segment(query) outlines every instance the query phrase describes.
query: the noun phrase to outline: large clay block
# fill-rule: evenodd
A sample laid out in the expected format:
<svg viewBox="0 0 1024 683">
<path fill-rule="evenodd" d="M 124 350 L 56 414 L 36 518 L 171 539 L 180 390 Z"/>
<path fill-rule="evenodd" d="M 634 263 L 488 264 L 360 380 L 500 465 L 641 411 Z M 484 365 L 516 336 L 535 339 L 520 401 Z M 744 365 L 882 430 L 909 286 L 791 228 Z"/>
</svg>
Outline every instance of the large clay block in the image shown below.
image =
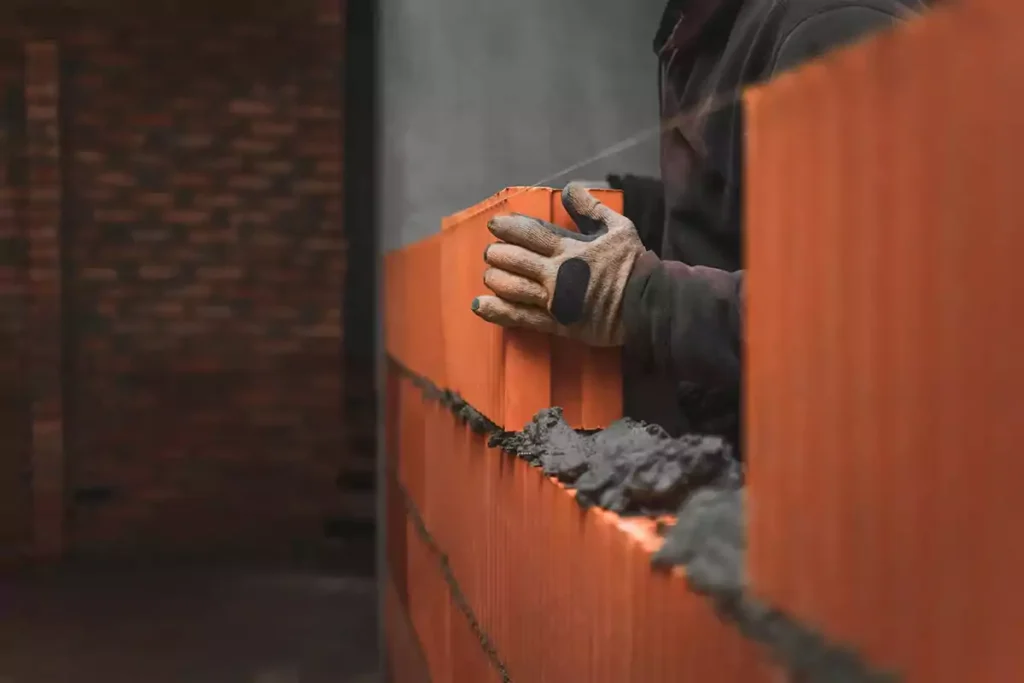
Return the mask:
<svg viewBox="0 0 1024 683">
<path fill-rule="evenodd" d="M 441 233 L 389 253 L 384 258 L 386 351 L 396 360 L 408 369 L 440 386 L 446 383 L 445 370 L 444 341 L 442 333 L 441 264 Z"/>
<path fill-rule="evenodd" d="M 501 683 L 503 679 L 498 668 L 489 658 L 478 637 L 473 631 L 469 622 L 453 603 L 451 607 L 450 631 L 451 665 L 452 676 L 450 680 L 454 683 Z"/>
<path fill-rule="evenodd" d="M 449 409 L 435 400 L 424 399 L 423 412 L 424 447 L 423 468 L 424 488 L 425 494 L 418 504 L 419 511 L 435 539 L 442 548 L 446 549 L 459 537 L 450 530 L 449 520 L 453 517 L 450 509 L 453 504 L 453 496 L 458 494 L 450 489 L 451 476 L 448 471 L 454 458 L 452 450 L 458 446 L 453 441 L 453 430 L 454 420 Z"/>
<path fill-rule="evenodd" d="M 626 520 L 606 511 L 580 509 L 570 492 L 517 459 L 506 478 L 520 507 L 513 515 L 522 540 L 516 556 L 519 570 L 500 591 L 510 594 L 508 621 L 524 625 L 510 634 L 506 642 L 499 641 L 511 675 L 522 680 L 542 681 L 585 680 L 610 683 L 623 680 L 671 681 L 701 680 L 731 683 L 766 681 L 764 665 L 757 649 L 719 621 L 708 604 L 688 590 L 682 576 L 655 572 L 649 558 L 659 544 L 652 521 Z M 542 657 L 552 642 L 558 642 L 560 657 Z"/>
<path fill-rule="evenodd" d="M 486 621 L 493 610 L 496 596 L 487 592 L 494 584 L 489 577 L 495 568 L 494 557 L 503 551 L 494 526 L 506 520 L 510 511 L 500 507 L 493 497 L 493 484 L 500 463 L 488 457 L 485 438 L 470 431 L 461 425 L 456 425 L 451 456 L 440 474 L 449 476 L 450 483 L 447 489 L 449 517 L 439 523 L 444 530 L 444 550 L 464 594 L 481 620 Z"/>
<path fill-rule="evenodd" d="M 537 387 L 535 373 L 528 371 L 531 361 L 541 367 L 548 360 L 547 339 L 519 331 L 506 330 L 481 320 L 472 313 L 470 306 L 476 296 L 488 293 L 481 280 L 485 269 L 482 253 L 494 240 L 485 225 L 495 214 L 517 212 L 544 218 L 550 214 L 550 191 L 545 189 L 511 188 L 445 221 L 443 233 L 442 264 L 442 283 L 444 334 L 448 342 L 445 349 L 448 386 L 462 395 L 471 405 L 498 424 L 506 425 L 506 390 L 505 381 L 506 349 L 512 357 L 512 366 L 529 372 L 531 384 L 537 393 L 531 406 L 525 387 L 518 385 L 510 387 L 509 393 L 516 409 L 526 411 L 535 406 L 534 412 L 549 405 L 549 380 L 546 376 Z"/>
<path fill-rule="evenodd" d="M 385 413 L 383 417 L 384 421 L 384 454 L 388 467 L 397 471 L 400 449 L 400 389 L 402 378 L 400 371 L 392 361 L 385 361 L 386 366 L 385 375 Z"/>
<path fill-rule="evenodd" d="M 383 291 L 382 295 L 384 324 L 384 346 L 387 354 L 396 359 L 401 358 L 404 354 L 402 344 L 409 337 L 405 332 L 405 324 L 406 316 L 403 309 L 405 302 L 403 279 L 403 275 L 407 272 L 404 266 L 404 251 L 400 249 L 388 252 L 383 257 Z"/>
<path fill-rule="evenodd" d="M 431 683 L 430 673 L 420 644 L 403 605 L 394 586 L 385 581 L 384 612 L 384 621 L 387 653 L 388 675 L 387 680 L 393 683 Z"/>
<path fill-rule="evenodd" d="M 570 424 L 588 429 L 605 427 L 623 415 L 623 397 L 621 359 L 621 350 L 617 348 L 598 348 L 560 340 L 563 344 L 553 351 L 556 359 L 551 393 L 579 396 L 579 415 L 569 419 L 570 413 L 566 412 L 567 420 Z M 552 222 L 564 228 L 575 230 L 575 226 L 562 204 L 559 192 L 554 192 L 552 198 Z M 590 193 L 614 211 L 622 213 L 623 209 L 623 197 L 620 191 L 593 189 Z"/>
<path fill-rule="evenodd" d="M 474 297 L 488 293 L 481 280 L 486 267 L 482 257 L 487 246 L 495 241 L 485 225 L 496 214 L 521 213 L 572 227 L 560 205 L 560 192 L 549 188 L 509 188 L 480 204 L 445 219 L 443 224 L 442 283 L 445 349 L 448 386 L 461 394 L 468 402 L 500 426 L 516 430 L 531 419 L 536 412 L 553 404 L 556 396 L 568 404 L 567 419 L 573 426 L 592 428 L 604 426 L 621 416 L 621 376 L 617 350 L 592 350 L 582 345 L 520 330 L 504 330 L 478 319 L 469 308 Z M 621 195 L 613 191 L 596 191 L 597 196 L 615 209 L 621 210 Z"/>
<path fill-rule="evenodd" d="M 1024 147 L 1018 113 L 1024 92 L 1005 72 L 1024 63 L 1024 41 L 1006 39 L 1020 24 L 998 25 L 974 13 L 977 2 L 954 5 L 751 92 L 747 102 L 747 451 L 751 492 L 750 577 L 759 594 L 859 650 L 873 661 L 901 672 L 908 683 L 1016 681 L 1024 670 L 1024 650 L 1020 646 L 1024 593 L 1010 589 L 1024 572 L 1017 520 L 1024 516 L 1021 401 L 1024 337 L 1015 263 L 1024 251 L 1024 212 L 1014 178 Z"/>
<path fill-rule="evenodd" d="M 450 649 L 450 619 L 463 617 L 451 604 L 449 588 L 442 571 L 441 558 L 433 552 L 421 536 L 410 519 L 406 533 L 408 564 L 408 614 L 418 641 L 421 643 L 432 681 L 445 681 L 452 680 Z"/>
<path fill-rule="evenodd" d="M 502 680 L 499 671 L 489 657 L 478 635 L 473 631 L 469 617 L 457 602 L 444 578 L 439 557 L 431 552 L 410 524 L 402 536 L 409 546 L 402 553 L 410 558 L 408 584 L 399 588 L 393 580 L 385 582 L 385 620 L 389 667 L 393 681 L 397 683 L 425 683 L 430 680 L 457 683 L 498 683 Z"/>
<path fill-rule="evenodd" d="M 397 471 L 399 480 L 406 492 L 418 509 L 423 509 L 427 506 L 426 471 L 428 464 L 425 456 L 427 451 L 425 423 L 427 408 L 421 390 L 407 377 L 402 377 L 399 384 L 400 409 L 399 418 L 400 424 L 398 466 Z"/>
<path fill-rule="evenodd" d="M 385 542 L 386 564 L 386 574 L 404 608 L 407 604 L 408 590 L 408 569 L 406 532 L 407 526 L 405 500 L 394 476 L 390 472 L 385 480 L 386 512 L 386 535 Z"/>
</svg>

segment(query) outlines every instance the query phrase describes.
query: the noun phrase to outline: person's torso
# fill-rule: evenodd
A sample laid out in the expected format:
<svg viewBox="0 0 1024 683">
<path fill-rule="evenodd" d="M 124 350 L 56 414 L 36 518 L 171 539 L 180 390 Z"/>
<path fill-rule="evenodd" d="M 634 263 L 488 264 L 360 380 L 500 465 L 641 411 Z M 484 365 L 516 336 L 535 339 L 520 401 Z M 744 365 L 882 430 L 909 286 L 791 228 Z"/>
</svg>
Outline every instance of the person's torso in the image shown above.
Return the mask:
<svg viewBox="0 0 1024 683">
<path fill-rule="evenodd" d="M 669 3 L 655 45 L 659 59 L 659 89 L 662 124 L 661 143 L 661 170 L 665 196 L 665 228 L 662 235 L 661 258 L 735 271 L 742 266 L 741 204 L 742 126 L 741 88 L 763 73 L 768 56 L 762 46 L 774 27 L 762 23 L 754 36 L 745 27 L 755 25 L 754 16 L 768 20 L 770 0 L 690 0 Z"/>
<path fill-rule="evenodd" d="M 662 122 L 661 167 L 665 201 L 665 221 L 659 255 L 665 259 L 729 270 L 742 269 L 743 87 L 770 79 L 784 39 L 798 27 L 833 10 L 857 7 L 885 14 L 902 7 L 920 9 L 927 4 L 924 0 L 669 0 L 654 43 L 659 62 L 659 91 Z"/>
<path fill-rule="evenodd" d="M 733 271 L 742 269 L 743 129 L 742 88 L 770 77 L 782 39 L 806 18 L 839 6 L 862 5 L 883 8 L 896 2 L 916 3 L 920 0 L 669 0 L 654 44 L 659 61 L 659 90 L 661 119 L 661 168 L 664 197 L 664 221 L 660 245 L 647 245 L 658 250 L 660 258 Z M 674 434 L 690 431 L 709 431 L 737 439 L 739 427 L 739 391 L 735 386 L 712 392 L 633 370 L 628 377 L 626 397 L 630 415 L 660 424 Z"/>
</svg>

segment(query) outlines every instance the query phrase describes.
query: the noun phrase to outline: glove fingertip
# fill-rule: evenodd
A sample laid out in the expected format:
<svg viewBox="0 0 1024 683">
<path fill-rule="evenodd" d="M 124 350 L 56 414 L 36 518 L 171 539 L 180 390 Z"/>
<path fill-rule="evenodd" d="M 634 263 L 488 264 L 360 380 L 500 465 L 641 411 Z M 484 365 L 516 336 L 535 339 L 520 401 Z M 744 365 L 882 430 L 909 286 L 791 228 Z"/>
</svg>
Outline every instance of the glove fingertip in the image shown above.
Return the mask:
<svg viewBox="0 0 1024 683">
<path fill-rule="evenodd" d="M 593 199 L 593 197 L 583 184 L 574 181 L 566 184 L 563 189 L 561 195 L 563 205 L 569 213 L 574 213 L 579 206 L 580 200 L 585 197 Z"/>
<path fill-rule="evenodd" d="M 471 306 L 471 311 L 479 317 L 489 322 L 495 322 L 500 315 L 501 309 L 501 301 L 498 297 L 485 295 L 481 295 L 473 299 Z"/>
<path fill-rule="evenodd" d="M 598 199 L 593 194 L 585 185 L 578 183 L 570 183 L 562 190 L 562 201 L 565 209 L 573 218 L 580 217 L 595 220 L 601 220 L 604 204 Z"/>
<path fill-rule="evenodd" d="M 564 208 L 577 227 L 580 233 L 584 235 L 594 235 L 600 233 L 604 227 L 604 222 L 608 217 L 607 212 L 609 211 L 584 185 L 574 182 L 566 185 L 562 191 L 562 202 Z"/>
</svg>

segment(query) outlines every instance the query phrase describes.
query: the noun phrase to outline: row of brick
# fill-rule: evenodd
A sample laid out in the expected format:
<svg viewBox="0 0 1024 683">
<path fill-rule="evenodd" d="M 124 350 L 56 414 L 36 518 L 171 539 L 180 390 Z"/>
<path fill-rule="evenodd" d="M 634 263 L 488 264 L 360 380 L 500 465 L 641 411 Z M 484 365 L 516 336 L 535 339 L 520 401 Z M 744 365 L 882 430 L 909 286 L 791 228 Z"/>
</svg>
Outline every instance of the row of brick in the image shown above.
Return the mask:
<svg viewBox="0 0 1024 683">
<path fill-rule="evenodd" d="M 439 551 L 420 524 L 415 508 L 409 512 L 405 493 L 391 469 L 386 485 L 388 530 L 387 552 L 388 566 L 385 601 L 385 622 L 391 679 L 395 683 L 419 683 L 423 681 L 464 681 L 468 683 L 502 683 L 502 665 L 483 645 L 466 605 L 460 603 L 459 586 L 446 575 Z"/>
<path fill-rule="evenodd" d="M 485 437 L 469 428 L 393 366 L 389 378 L 388 436 L 389 467 L 439 549 L 483 633 L 490 638 L 512 681 L 550 681 L 581 680 L 616 683 L 626 680 L 666 681 L 693 680 L 746 683 L 771 680 L 771 671 L 761 651 L 719 620 L 708 602 L 689 591 L 681 574 L 652 570 L 649 555 L 660 544 L 651 521 L 623 519 L 601 510 L 582 510 L 571 493 L 524 462 L 487 447 Z M 388 509 L 389 577 L 420 611 L 438 610 L 449 588 L 433 569 L 420 566 L 413 537 L 418 537 L 399 504 Z M 417 623 L 416 607 L 409 608 L 434 680 L 475 682 L 467 671 L 445 669 L 447 642 L 432 640 L 442 621 Z M 451 620 L 467 618 L 458 611 L 445 614 Z"/>
</svg>

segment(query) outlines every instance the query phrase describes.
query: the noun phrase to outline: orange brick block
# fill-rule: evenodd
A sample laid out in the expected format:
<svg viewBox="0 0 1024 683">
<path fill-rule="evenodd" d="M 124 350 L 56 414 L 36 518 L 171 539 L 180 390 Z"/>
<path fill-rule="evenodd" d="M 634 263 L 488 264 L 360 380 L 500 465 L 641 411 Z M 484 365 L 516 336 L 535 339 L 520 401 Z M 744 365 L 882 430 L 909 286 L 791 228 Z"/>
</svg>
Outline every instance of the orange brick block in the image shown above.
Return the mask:
<svg viewBox="0 0 1024 683">
<path fill-rule="evenodd" d="M 451 681 L 449 635 L 452 615 L 448 586 L 441 571 L 440 560 L 424 542 L 412 521 L 409 519 L 406 533 L 408 570 L 408 615 L 422 648 L 433 681 Z M 456 613 L 454 618 L 462 618 Z"/>
<path fill-rule="evenodd" d="M 869 660 L 902 672 L 907 683 L 1002 682 L 1022 677 L 1024 594 L 1013 588 L 1024 570 L 1017 520 L 1024 516 L 1021 401 L 1024 337 L 1015 264 L 1024 252 L 1024 210 L 1015 181 L 1024 146 L 1018 115 L 1024 92 L 1007 74 L 1024 63 L 1017 5 L 982 1 L 955 3 L 883 36 L 820 61 L 749 94 L 747 105 L 747 449 L 751 503 L 749 574 L 758 593 L 833 637 L 856 646 Z"/>
<path fill-rule="evenodd" d="M 384 286 L 385 347 L 389 355 L 410 370 L 421 376 L 428 377 L 437 385 L 444 386 L 446 382 L 445 371 L 444 342 L 442 331 L 442 302 L 440 273 L 441 261 L 441 234 L 431 237 L 387 254 L 384 259 Z"/>
<path fill-rule="evenodd" d="M 704 600 L 689 591 L 681 575 L 655 572 L 649 558 L 659 544 L 652 520 L 624 519 L 602 510 L 581 510 L 570 491 L 523 461 L 486 447 L 484 440 L 450 418 L 453 435 L 444 467 L 436 468 L 438 478 L 447 477 L 445 512 L 436 515 L 431 528 L 443 529 L 444 547 L 453 573 L 482 627 L 492 639 L 513 680 L 547 682 L 583 680 L 612 683 L 627 680 L 665 681 L 704 680 L 714 683 L 766 683 L 771 680 L 762 654 L 731 628 L 721 623 Z"/>
<path fill-rule="evenodd" d="M 600 348 L 587 346 L 564 340 L 557 340 L 558 346 L 553 351 L 553 365 L 555 372 L 552 378 L 552 396 L 578 396 L 579 405 L 573 404 L 572 408 L 580 410 L 578 416 L 566 409 L 565 415 L 568 422 L 586 429 L 604 427 L 622 416 L 622 400 L 621 350 L 617 348 Z M 560 193 L 554 191 L 552 199 L 552 222 L 567 229 L 575 230 L 575 226 L 561 203 Z M 621 192 L 605 190 L 591 190 L 592 194 L 615 211 L 623 211 Z M 563 405 L 555 400 L 552 405 Z"/>
<path fill-rule="evenodd" d="M 407 604 L 408 590 L 408 576 L 407 545 L 406 533 L 407 526 L 405 500 L 397 485 L 394 477 L 389 473 L 384 484 L 386 500 L 386 530 L 385 549 L 387 566 L 386 574 L 404 609 Z"/>
<path fill-rule="evenodd" d="M 427 506 L 426 472 L 428 465 L 426 456 L 427 448 L 425 441 L 425 421 L 427 406 L 421 392 L 408 377 L 402 377 L 399 383 L 400 411 L 399 416 L 400 432 L 398 436 L 398 466 L 397 471 L 398 479 L 418 508 L 422 509 Z"/>
<path fill-rule="evenodd" d="M 403 605 L 394 586 L 385 582 L 385 600 L 384 615 L 389 681 L 393 683 L 431 683 L 430 674 L 419 643 Z"/>
<path fill-rule="evenodd" d="M 489 659 L 476 635 L 472 630 L 469 622 L 453 604 L 451 608 L 450 635 L 452 683 L 501 683 L 502 679 L 499 671 Z"/>
<path fill-rule="evenodd" d="M 566 419 L 576 427 L 599 428 L 622 416 L 620 364 L 618 350 L 594 350 L 578 344 L 518 330 L 502 330 L 479 319 L 469 310 L 472 298 L 488 293 L 481 280 L 486 267 L 482 257 L 487 246 L 495 241 L 485 226 L 492 216 L 505 213 L 522 213 L 569 227 L 574 227 L 562 208 L 559 191 L 548 188 L 509 188 L 480 204 L 448 218 L 443 222 L 442 280 L 448 385 L 494 422 L 509 429 L 520 429 L 536 412 L 553 404 L 555 398 L 567 401 Z M 614 191 L 595 191 L 596 195 L 613 209 L 621 210 L 621 194 Z"/>
<path fill-rule="evenodd" d="M 500 683 L 500 673 L 471 626 L 470 620 L 455 601 L 442 572 L 440 557 L 433 553 L 406 518 L 403 511 L 399 524 L 407 527 L 394 536 L 403 538 L 405 546 L 401 551 L 402 557 L 409 557 L 409 565 L 400 578 L 392 570 L 385 584 L 385 628 L 391 680 L 397 683 L 426 683 L 431 680 L 455 683 Z"/>
<path fill-rule="evenodd" d="M 402 280 L 405 273 L 404 262 L 405 251 L 400 249 L 387 252 L 383 258 L 383 290 L 382 294 L 384 327 L 384 345 L 386 353 L 394 359 L 400 359 L 404 356 L 403 342 L 407 338 L 404 330 L 406 318 L 404 308 L 406 302 L 404 292 L 404 285 Z"/>
</svg>

